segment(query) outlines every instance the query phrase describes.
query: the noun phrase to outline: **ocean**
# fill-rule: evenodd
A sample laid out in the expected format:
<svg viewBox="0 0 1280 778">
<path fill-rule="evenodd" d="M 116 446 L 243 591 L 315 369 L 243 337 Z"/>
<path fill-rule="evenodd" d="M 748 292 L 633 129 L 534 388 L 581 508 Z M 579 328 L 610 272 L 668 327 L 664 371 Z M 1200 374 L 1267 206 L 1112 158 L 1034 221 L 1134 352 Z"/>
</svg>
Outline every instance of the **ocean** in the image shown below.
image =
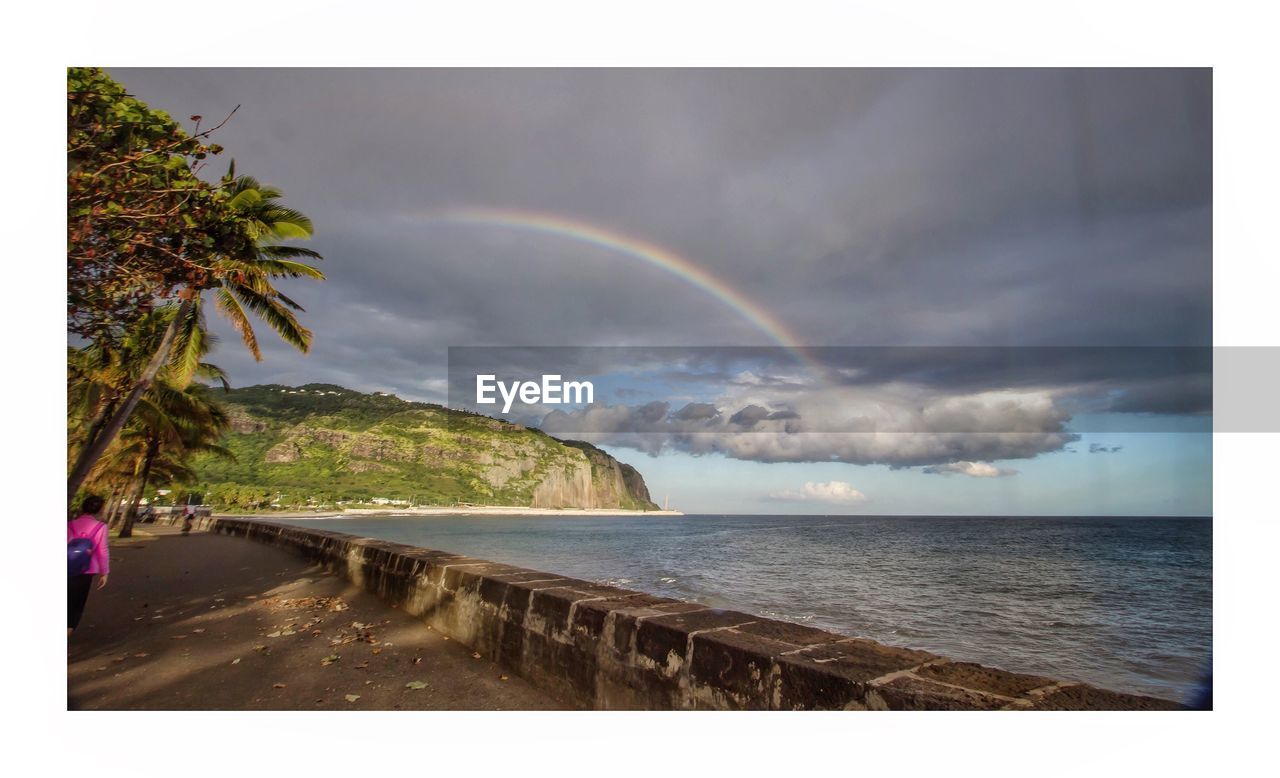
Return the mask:
<svg viewBox="0 0 1280 778">
<path fill-rule="evenodd" d="M 501 517 L 483 516 L 338 518 L 287 522 L 437 549 L 762 615 L 1007 669 L 1087 682 L 1110 689 L 1185 700 L 1209 664 L 1212 641 L 1212 522 L 1206 518 L 1092 517 L 952 517 L 689 515 L 680 517 Z"/>
</svg>

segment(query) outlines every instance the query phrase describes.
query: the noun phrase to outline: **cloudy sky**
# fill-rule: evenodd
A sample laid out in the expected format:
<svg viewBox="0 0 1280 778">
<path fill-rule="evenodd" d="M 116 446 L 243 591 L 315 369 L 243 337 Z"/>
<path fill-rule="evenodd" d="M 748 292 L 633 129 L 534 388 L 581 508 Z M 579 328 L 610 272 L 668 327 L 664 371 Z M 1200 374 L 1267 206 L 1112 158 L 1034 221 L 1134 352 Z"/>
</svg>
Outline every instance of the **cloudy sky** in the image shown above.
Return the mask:
<svg viewBox="0 0 1280 778">
<path fill-rule="evenodd" d="M 610 389 L 596 406 L 560 414 L 564 432 L 587 433 L 643 472 L 655 497 L 692 512 L 760 512 L 1209 514 L 1212 449 L 1195 416 L 1209 410 L 1208 375 L 1196 348 L 1211 345 L 1211 77 L 1208 71 L 580 70 L 110 70 L 139 97 L 177 117 L 237 115 L 216 137 L 241 169 L 286 190 L 287 202 L 314 218 L 327 283 L 290 285 L 317 337 L 307 357 L 264 337 L 265 362 L 254 364 L 228 333 L 215 357 L 238 384 L 328 382 L 436 402 L 446 399 L 449 346 L 627 346 L 636 363 L 647 347 L 769 347 L 721 372 L 685 359 L 638 371 L 622 360 L 596 372 Z"/>
</svg>

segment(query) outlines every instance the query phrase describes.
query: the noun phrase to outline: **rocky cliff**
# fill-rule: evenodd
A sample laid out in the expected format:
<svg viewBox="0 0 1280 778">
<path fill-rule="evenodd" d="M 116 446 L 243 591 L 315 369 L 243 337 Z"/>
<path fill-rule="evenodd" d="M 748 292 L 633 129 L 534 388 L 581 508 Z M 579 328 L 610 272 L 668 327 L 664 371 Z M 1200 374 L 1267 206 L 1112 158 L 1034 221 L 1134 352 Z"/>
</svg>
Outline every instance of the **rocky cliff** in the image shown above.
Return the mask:
<svg viewBox="0 0 1280 778">
<path fill-rule="evenodd" d="M 234 460 L 204 456 L 197 461 L 196 468 L 207 501 L 232 507 L 262 507 L 263 503 L 290 506 L 378 500 L 409 501 L 418 504 L 448 504 L 458 502 L 555 508 L 656 509 L 639 472 L 599 449 L 583 442 L 557 440 L 539 431 L 488 417 L 452 411 L 438 405 L 410 402 L 382 393 L 366 394 L 331 385 L 313 384 L 299 387 L 268 385 L 213 393 L 228 409 L 232 427 L 223 443 L 234 455 Z"/>
</svg>

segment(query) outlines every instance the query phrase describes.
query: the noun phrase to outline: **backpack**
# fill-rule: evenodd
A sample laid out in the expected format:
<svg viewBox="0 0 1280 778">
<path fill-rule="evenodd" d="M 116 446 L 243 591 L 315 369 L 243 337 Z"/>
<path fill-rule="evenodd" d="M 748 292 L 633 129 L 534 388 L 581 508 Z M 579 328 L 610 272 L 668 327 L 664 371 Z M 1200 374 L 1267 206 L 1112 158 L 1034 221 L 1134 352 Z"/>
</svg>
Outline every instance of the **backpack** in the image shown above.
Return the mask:
<svg viewBox="0 0 1280 778">
<path fill-rule="evenodd" d="M 68 563 L 69 577 L 84 574 L 90 565 L 95 544 L 91 537 L 72 537 L 68 542 Z"/>
</svg>

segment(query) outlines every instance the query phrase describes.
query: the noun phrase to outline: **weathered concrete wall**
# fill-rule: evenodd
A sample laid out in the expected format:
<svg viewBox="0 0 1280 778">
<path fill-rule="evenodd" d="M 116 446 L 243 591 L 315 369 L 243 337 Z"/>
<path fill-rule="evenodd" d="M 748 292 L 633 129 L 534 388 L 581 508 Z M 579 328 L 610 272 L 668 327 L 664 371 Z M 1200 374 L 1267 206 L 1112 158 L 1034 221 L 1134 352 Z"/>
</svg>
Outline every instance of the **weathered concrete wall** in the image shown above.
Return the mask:
<svg viewBox="0 0 1280 778">
<path fill-rule="evenodd" d="M 203 529 L 289 548 L 338 573 L 568 702 L 595 709 L 838 710 L 930 709 L 1141 710 L 1178 709 L 1172 702 L 999 670 L 796 625 L 453 554 L 349 535 L 249 519 L 200 519 Z"/>
</svg>

